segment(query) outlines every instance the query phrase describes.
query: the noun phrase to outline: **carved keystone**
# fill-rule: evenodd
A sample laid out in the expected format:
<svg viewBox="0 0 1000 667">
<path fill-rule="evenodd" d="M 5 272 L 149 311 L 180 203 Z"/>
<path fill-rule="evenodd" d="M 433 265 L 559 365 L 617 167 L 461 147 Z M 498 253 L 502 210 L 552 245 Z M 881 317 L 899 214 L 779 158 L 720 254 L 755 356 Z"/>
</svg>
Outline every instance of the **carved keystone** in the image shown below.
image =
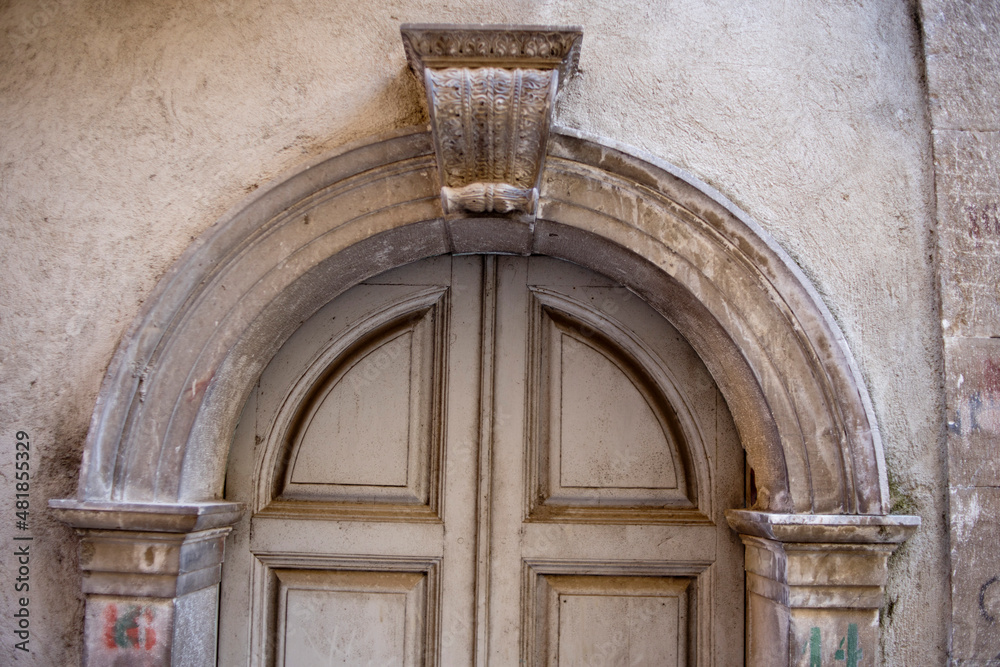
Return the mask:
<svg viewBox="0 0 1000 667">
<path fill-rule="evenodd" d="M 513 26 L 459 26 L 408 24 L 400 28 L 409 64 L 425 87 L 440 176 L 442 205 L 446 214 L 475 213 L 509 215 L 523 214 L 533 221 L 554 103 L 561 83 L 576 70 L 582 38 L 581 27 Z"/>
</svg>

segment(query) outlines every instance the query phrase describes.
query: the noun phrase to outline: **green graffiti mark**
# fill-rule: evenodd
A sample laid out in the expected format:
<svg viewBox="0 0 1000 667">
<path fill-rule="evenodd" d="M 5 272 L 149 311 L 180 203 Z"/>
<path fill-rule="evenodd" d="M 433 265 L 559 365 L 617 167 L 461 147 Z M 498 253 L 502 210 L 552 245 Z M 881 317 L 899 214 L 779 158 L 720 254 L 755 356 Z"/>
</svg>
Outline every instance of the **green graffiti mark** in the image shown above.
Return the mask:
<svg viewBox="0 0 1000 667">
<path fill-rule="evenodd" d="M 863 651 L 860 645 L 858 628 L 857 624 L 851 623 L 848 628 L 847 638 L 841 638 L 834 656 L 834 661 L 846 661 L 848 667 L 858 667 L 863 656 Z M 808 645 L 810 656 L 809 667 L 822 667 L 821 660 L 821 628 L 813 626 L 810 631 L 810 637 Z M 846 653 L 844 646 L 846 640 Z M 805 646 L 802 651 L 805 652 Z"/>
<path fill-rule="evenodd" d="M 138 645 L 138 641 L 133 638 L 138 628 L 137 622 L 142 610 L 137 606 L 129 605 L 126 610 L 118 619 L 115 625 L 114 632 L 115 642 L 117 646 L 123 648 Z"/>
<path fill-rule="evenodd" d="M 853 623 L 849 625 L 847 639 L 846 662 L 849 667 L 857 667 L 861 660 L 863 653 L 862 649 L 859 645 L 858 625 Z M 842 637 L 834 656 L 835 661 L 845 660 L 845 652 L 843 646 L 845 641 Z"/>
<path fill-rule="evenodd" d="M 106 647 L 110 649 L 140 649 L 149 650 L 156 644 L 156 633 L 151 625 L 154 618 L 154 611 L 150 606 L 125 605 L 123 613 L 119 614 L 119 605 L 111 604 L 106 607 L 104 614 L 105 626 L 104 638 Z"/>
<path fill-rule="evenodd" d="M 857 624 L 850 624 L 848 634 L 847 660 L 849 667 L 857 667 L 862 658 L 862 650 L 859 644 L 859 637 Z"/>
<path fill-rule="evenodd" d="M 810 660 L 809 667 L 821 667 L 821 630 L 817 627 L 812 627 L 811 629 L 809 646 L 810 650 Z"/>
</svg>

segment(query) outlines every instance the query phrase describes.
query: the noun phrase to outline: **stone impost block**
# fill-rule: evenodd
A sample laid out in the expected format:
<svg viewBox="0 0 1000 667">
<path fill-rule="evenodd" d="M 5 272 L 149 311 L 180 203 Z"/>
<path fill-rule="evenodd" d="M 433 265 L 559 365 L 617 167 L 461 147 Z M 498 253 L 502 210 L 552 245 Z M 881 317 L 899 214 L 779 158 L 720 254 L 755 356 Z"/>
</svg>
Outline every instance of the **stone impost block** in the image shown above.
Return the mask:
<svg viewBox="0 0 1000 667">
<path fill-rule="evenodd" d="M 59 520 L 73 527 L 83 529 L 115 529 L 120 530 L 184 533 L 234 525 L 242 513 L 243 507 L 240 503 L 222 502 L 180 503 L 143 503 L 65 499 L 54 499 L 49 501 L 49 506 Z"/>
<path fill-rule="evenodd" d="M 795 515 L 732 510 L 726 514 L 731 526 L 740 533 L 745 546 L 748 607 L 748 664 L 795 665 L 847 664 L 853 666 L 872 663 L 879 641 L 879 609 L 882 603 L 888 558 L 919 526 L 919 518 L 908 516 Z"/>
<path fill-rule="evenodd" d="M 83 591 L 91 594 L 173 598 L 216 585 L 220 580 L 225 537 L 243 509 L 237 503 L 146 504 L 64 500 L 52 500 L 50 506 L 60 519 L 76 528 L 80 537 L 80 566 L 83 573 Z"/>
<path fill-rule="evenodd" d="M 96 530 L 80 530 L 80 566 L 83 573 L 83 589 L 85 593 L 158 597 L 176 597 L 218 584 L 220 580 L 225 537 L 231 529 L 227 527 L 185 534 Z"/>
</svg>

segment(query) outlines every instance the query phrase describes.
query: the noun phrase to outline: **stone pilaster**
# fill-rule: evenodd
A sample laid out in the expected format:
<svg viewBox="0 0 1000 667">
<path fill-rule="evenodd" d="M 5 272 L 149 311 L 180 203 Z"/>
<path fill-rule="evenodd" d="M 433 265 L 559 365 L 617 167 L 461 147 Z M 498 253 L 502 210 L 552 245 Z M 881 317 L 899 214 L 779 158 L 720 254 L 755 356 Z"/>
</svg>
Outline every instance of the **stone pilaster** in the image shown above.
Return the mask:
<svg viewBox="0 0 1000 667">
<path fill-rule="evenodd" d="M 80 538 L 79 555 L 86 598 L 84 664 L 88 666 L 118 664 L 161 666 L 215 663 L 218 596 L 225 537 L 242 509 L 235 503 L 145 504 L 59 500 L 49 503 L 63 521 L 75 527 Z"/>
<path fill-rule="evenodd" d="M 811 667 L 842 664 L 852 667 L 875 664 L 879 643 L 879 613 L 888 572 L 887 559 L 919 526 L 919 517 L 903 516 L 775 514 L 731 509 L 726 517 L 744 541 L 747 578 L 747 665 L 791 665 Z"/>
</svg>

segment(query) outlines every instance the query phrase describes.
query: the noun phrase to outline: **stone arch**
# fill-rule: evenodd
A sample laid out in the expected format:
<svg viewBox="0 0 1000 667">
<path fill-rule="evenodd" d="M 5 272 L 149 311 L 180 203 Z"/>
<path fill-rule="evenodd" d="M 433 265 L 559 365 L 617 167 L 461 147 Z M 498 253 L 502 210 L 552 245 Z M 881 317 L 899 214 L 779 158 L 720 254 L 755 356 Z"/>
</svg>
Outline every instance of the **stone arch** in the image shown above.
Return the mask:
<svg viewBox="0 0 1000 667">
<path fill-rule="evenodd" d="M 920 524 L 916 517 L 888 517 L 888 490 L 880 440 L 866 390 L 841 334 L 805 277 L 759 226 L 710 188 L 663 162 L 564 129 L 550 134 L 534 217 L 447 215 L 443 209 L 432 135 L 420 128 L 353 145 L 310 163 L 253 195 L 205 232 L 162 278 L 116 352 L 98 398 L 84 451 L 77 498 L 49 501 L 64 521 L 80 529 L 88 619 L 101 617 L 113 603 L 145 604 L 163 619 L 163 664 L 207 664 L 214 658 L 216 635 L 185 626 L 193 618 L 215 618 L 224 539 L 243 508 L 222 500 L 228 449 L 244 402 L 264 366 L 299 325 L 345 289 L 391 268 L 443 253 L 539 253 L 574 262 L 625 284 L 662 313 L 687 339 L 702 358 L 727 401 L 760 491 L 754 511 L 734 510 L 727 516 L 746 544 L 748 658 L 752 664 L 785 664 L 812 636 L 809 624 L 822 623 L 829 634 L 865 627 L 861 643 L 874 651 L 888 554 Z M 88 620 L 86 646 L 100 647 L 100 629 Z"/>
<path fill-rule="evenodd" d="M 799 270 L 756 224 L 713 191 L 668 165 L 564 131 L 551 138 L 535 224 L 494 217 L 450 219 L 442 217 L 430 134 L 410 131 L 373 143 L 355 146 L 313 163 L 259 193 L 215 225 L 191 247 L 161 281 L 116 354 L 101 391 L 88 436 L 79 487 L 79 500 L 142 503 L 203 502 L 221 498 L 228 440 L 248 390 L 267 361 L 298 324 L 346 288 L 381 271 L 433 255 L 451 252 L 542 253 L 575 262 L 621 281 L 659 309 L 686 336 L 705 361 L 730 404 L 760 488 L 758 509 L 802 513 L 883 514 L 888 493 L 880 441 L 864 387 L 839 330 Z"/>
</svg>

